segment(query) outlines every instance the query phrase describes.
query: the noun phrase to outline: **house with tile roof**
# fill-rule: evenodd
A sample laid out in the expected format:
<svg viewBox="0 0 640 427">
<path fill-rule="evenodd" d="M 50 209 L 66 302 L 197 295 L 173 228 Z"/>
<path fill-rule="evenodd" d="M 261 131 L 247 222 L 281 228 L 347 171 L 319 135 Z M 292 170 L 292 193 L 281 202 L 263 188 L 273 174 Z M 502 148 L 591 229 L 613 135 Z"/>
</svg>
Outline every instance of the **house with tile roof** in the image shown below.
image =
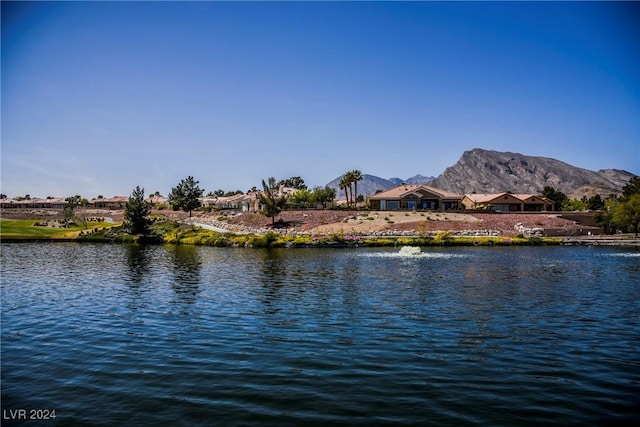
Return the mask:
<svg viewBox="0 0 640 427">
<path fill-rule="evenodd" d="M 124 209 L 130 197 L 124 196 L 115 196 L 110 198 L 99 198 L 93 199 L 88 203 L 93 207 L 97 209 Z"/>
<path fill-rule="evenodd" d="M 51 209 L 63 209 L 67 203 L 65 198 L 58 198 L 50 197 L 46 199 L 37 198 L 20 200 L 10 199 L 2 199 L 0 202 L 0 207 L 3 209 Z"/>
<path fill-rule="evenodd" d="M 500 212 L 532 212 L 549 211 L 553 210 L 554 202 L 550 199 L 532 194 L 516 194 L 505 192 L 502 193 L 482 194 L 465 194 L 462 200 L 462 204 L 466 209 L 481 210 L 486 210 Z"/>
<path fill-rule="evenodd" d="M 155 194 L 148 196 L 147 200 L 152 206 L 157 208 L 159 206 L 164 205 L 168 205 L 169 201 L 168 197 L 163 196 Z"/>
<path fill-rule="evenodd" d="M 241 193 L 230 196 L 221 196 L 217 198 L 213 206 L 220 209 L 229 209 L 240 210 L 244 212 L 250 211 L 252 212 L 256 212 L 260 210 L 260 204 L 257 191 L 251 191 L 244 194 Z"/>
<path fill-rule="evenodd" d="M 431 210 L 440 209 L 453 210 L 461 208 L 462 195 L 446 191 L 422 184 L 403 184 L 386 191 L 379 192 L 369 197 L 369 204 L 372 210 Z"/>
</svg>

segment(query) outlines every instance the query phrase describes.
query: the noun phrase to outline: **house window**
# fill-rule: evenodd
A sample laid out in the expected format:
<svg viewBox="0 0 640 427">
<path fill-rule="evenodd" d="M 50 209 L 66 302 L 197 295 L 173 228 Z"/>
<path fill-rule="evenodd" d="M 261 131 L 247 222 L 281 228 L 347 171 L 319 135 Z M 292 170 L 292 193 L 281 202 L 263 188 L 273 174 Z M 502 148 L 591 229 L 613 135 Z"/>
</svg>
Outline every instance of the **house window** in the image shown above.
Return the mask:
<svg viewBox="0 0 640 427">
<path fill-rule="evenodd" d="M 398 210 L 399 208 L 399 201 L 387 201 L 387 209 L 390 210 Z"/>
<path fill-rule="evenodd" d="M 425 209 L 435 209 L 436 205 L 436 202 L 432 201 L 422 201 L 422 208 Z"/>
<path fill-rule="evenodd" d="M 386 210 L 386 200 L 381 200 L 380 203 L 380 210 Z"/>
<path fill-rule="evenodd" d="M 417 208 L 417 204 L 416 201 L 407 201 L 407 209 L 411 210 L 415 210 Z"/>
</svg>

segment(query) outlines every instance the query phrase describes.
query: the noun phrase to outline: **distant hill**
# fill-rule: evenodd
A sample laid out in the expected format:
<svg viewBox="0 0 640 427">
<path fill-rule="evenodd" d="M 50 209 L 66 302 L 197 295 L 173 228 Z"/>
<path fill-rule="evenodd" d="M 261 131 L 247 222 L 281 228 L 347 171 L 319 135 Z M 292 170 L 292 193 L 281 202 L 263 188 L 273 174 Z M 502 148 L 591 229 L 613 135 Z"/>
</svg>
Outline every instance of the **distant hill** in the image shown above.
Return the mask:
<svg viewBox="0 0 640 427">
<path fill-rule="evenodd" d="M 434 177 L 428 177 L 418 174 L 404 181 L 399 183 L 400 184 L 404 183 L 409 184 L 429 184 L 436 178 Z"/>
<path fill-rule="evenodd" d="M 358 183 L 358 193 L 366 196 L 374 194 L 379 190 L 387 190 L 403 183 L 412 184 L 425 184 L 445 190 L 461 194 L 472 193 L 491 193 L 509 191 L 516 193 L 528 193 L 539 194 L 545 186 L 551 186 L 574 198 L 590 197 L 598 193 L 604 197 L 612 193 L 619 193 L 622 187 L 635 175 L 626 171 L 614 169 L 604 169 L 597 172 L 577 167 L 552 158 L 524 155 L 517 153 L 492 151 L 477 148 L 464 152 L 455 165 L 448 167 L 438 178 L 424 176 L 419 174 L 405 180 L 396 177 L 387 179 L 363 173 L 363 180 Z M 341 176 L 326 184 L 337 190 L 338 199 L 345 199 L 344 192 L 338 188 Z"/>
<path fill-rule="evenodd" d="M 358 193 L 366 196 L 374 194 L 378 190 L 386 190 L 399 185 L 390 180 L 367 174 L 363 174 L 363 179 L 358 182 Z M 344 191 L 340 190 L 339 185 L 342 175 L 327 183 L 327 186 L 336 189 L 337 199 L 345 199 L 346 197 Z"/>
<path fill-rule="evenodd" d="M 555 159 L 544 157 L 528 156 L 517 153 L 492 151 L 478 148 L 465 152 L 454 166 L 449 167 L 439 176 L 431 182 L 432 186 L 461 194 L 474 192 L 479 193 L 490 193 L 506 191 L 521 193 L 540 193 L 545 186 L 551 186 L 572 197 L 597 194 L 605 196 L 611 193 L 616 193 L 635 175 L 628 172 L 614 169 L 601 170 L 597 172 L 573 166 Z"/>
<path fill-rule="evenodd" d="M 435 178 L 419 175 L 419 174 L 405 180 L 396 177 L 387 179 L 372 175 L 367 174 L 363 174 L 363 179 L 358 182 L 358 194 L 361 194 L 366 197 L 374 194 L 378 191 L 384 191 L 404 183 L 411 184 L 428 184 Z M 326 185 L 336 190 L 338 199 L 345 199 L 346 197 L 344 191 L 340 190 L 339 185 L 342 176 L 339 176 L 327 184 Z"/>
</svg>

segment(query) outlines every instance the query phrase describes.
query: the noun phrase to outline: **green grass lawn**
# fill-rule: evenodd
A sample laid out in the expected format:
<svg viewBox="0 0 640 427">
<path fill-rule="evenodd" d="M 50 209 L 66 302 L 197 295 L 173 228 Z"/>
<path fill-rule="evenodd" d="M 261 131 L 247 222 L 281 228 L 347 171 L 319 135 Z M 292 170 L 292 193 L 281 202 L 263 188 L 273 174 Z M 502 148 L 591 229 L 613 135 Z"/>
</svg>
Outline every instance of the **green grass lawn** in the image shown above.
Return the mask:
<svg viewBox="0 0 640 427">
<path fill-rule="evenodd" d="M 87 231 L 97 228 L 109 228 L 120 224 L 104 222 L 87 222 L 87 229 L 83 224 L 66 228 L 62 228 L 34 226 L 39 221 L 35 219 L 23 220 L 4 219 L 0 218 L 0 239 L 68 239 L 77 237 L 80 232 Z"/>
</svg>

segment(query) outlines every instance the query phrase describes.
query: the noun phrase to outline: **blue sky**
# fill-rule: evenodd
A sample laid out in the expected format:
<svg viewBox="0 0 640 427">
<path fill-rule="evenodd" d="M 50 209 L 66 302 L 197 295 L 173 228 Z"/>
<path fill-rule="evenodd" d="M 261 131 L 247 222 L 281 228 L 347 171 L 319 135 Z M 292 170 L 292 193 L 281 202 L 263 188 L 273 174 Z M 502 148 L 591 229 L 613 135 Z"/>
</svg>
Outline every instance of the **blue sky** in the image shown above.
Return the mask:
<svg viewBox="0 0 640 427">
<path fill-rule="evenodd" d="M 640 3 L 571 3 L 293 2 L 50 2 L 2 2 L 2 105 L 1 192 L 9 196 L 128 195 L 136 185 L 165 194 L 182 179 L 192 174 L 206 190 L 244 190 L 260 185 L 261 178 L 301 176 L 309 186 L 323 185 L 351 168 L 378 176 L 407 178 L 416 174 L 437 176 L 457 161 L 464 151 L 475 147 L 551 157 L 588 169 L 617 168 L 640 173 Z"/>
</svg>

